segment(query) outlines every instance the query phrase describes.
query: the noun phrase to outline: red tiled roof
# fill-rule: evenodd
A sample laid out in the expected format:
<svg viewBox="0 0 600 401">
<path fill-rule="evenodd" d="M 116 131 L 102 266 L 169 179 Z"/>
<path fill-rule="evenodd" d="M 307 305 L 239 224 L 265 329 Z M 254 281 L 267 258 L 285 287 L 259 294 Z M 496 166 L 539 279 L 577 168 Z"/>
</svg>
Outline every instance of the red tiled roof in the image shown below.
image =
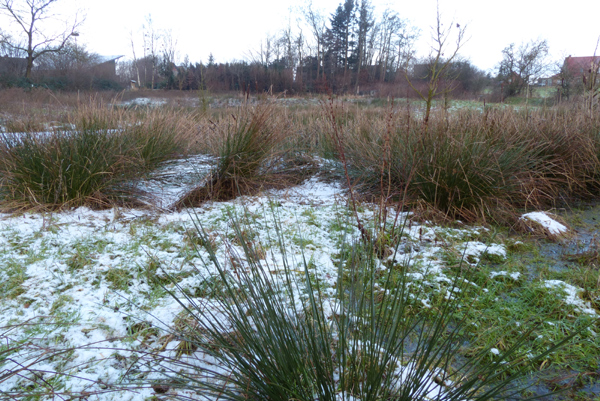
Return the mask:
<svg viewBox="0 0 600 401">
<path fill-rule="evenodd" d="M 580 74 L 588 71 L 595 65 L 597 66 L 600 62 L 600 56 L 576 57 L 572 57 L 570 56 L 565 59 L 565 63 L 566 67 L 571 73 L 576 74 Z"/>
</svg>

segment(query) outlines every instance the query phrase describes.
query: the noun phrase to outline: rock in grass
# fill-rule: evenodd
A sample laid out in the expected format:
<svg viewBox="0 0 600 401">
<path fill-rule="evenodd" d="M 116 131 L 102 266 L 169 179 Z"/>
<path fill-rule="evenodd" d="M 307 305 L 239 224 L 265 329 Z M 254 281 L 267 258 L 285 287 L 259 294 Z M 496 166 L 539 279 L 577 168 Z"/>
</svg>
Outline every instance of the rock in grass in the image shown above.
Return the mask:
<svg viewBox="0 0 600 401">
<path fill-rule="evenodd" d="M 163 394 L 168 392 L 170 388 L 168 385 L 165 385 L 155 384 L 151 386 L 153 387 L 152 388 L 156 394 Z"/>
</svg>

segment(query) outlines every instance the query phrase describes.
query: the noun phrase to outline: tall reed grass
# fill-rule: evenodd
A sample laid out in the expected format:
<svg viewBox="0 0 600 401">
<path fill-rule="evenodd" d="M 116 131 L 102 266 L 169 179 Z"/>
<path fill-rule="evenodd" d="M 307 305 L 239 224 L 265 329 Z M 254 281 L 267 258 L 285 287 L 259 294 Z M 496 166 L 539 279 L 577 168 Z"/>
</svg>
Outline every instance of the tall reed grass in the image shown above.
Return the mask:
<svg viewBox="0 0 600 401">
<path fill-rule="evenodd" d="M 103 207 L 115 203 L 126 203 L 135 201 L 137 192 L 135 180 L 156 167 L 162 161 L 177 157 L 186 151 L 188 143 L 194 133 L 194 126 L 183 113 L 161 110 L 152 110 L 140 116 L 133 116 L 119 109 L 91 106 L 84 106 L 73 112 L 70 118 L 69 128 L 56 128 L 46 132 L 4 133 L 0 142 L 0 197 L 4 208 L 13 209 L 37 207 L 48 208 L 68 207 L 85 205 Z"/>
<path fill-rule="evenodd" d="M 95 106 L 81 107 L 61 119 L 63 128 L 54 128 L 53 140 L 33 133 L 44 123 L 35 119 L 22 126 L 30 130 L 24 135 L 5 134 L 1 152 L 3 199 L 26 204 L 83 204 L 97 197 L 103 203 L 133 188 L 123 184 L 151 169 L 165 157 L 180 153 L 186 148 L 192 151 L 210 153 L 218 157 L 218 164 L 198 187 L 181 198 L 175 206 L 179 208 L 211 200 L 226 199 L 266 187 L 293 185 L 316 171 L 313 156 L 318 155 L 342 166 L 342 151 L 352 187 L 371 197 L 405 198 L 407 207 L 424 207 L 437 211 L 436 215 L 470 221 L 479 219 L 513 223 L 516 217 L 515 210 L 553 207 L 573 199 L 596 199 L 600 190 L 600 117 L 574 106 L 522 109 L 486 107 L 482 110 L 434 111 L 426 128 L 422 123 L 419 110 L 409 103 L 383 107 L 364 107 L 357 104 L 338 103 L 334 111 L 335 127 L 331 123 L 331 111 L 325 110 L 322 105 L 290 108 L 272 103 L 255 107 L 247 104 L 232 114 L 231 109 L 213 110 L 209 113 L 194 113 L 169 109 L 110 109 Z M 27 168 L 27 153 L 39 166 Z M 74 132 L 81 132 L 81 145 L 74 145 L 75 137 Z M 332 141 L 332 130 L 338 130 L 338 140 Z M 88 137 L 88 132 L 100 132 L 96 138 Z M 328 167 L 322 173 L 329 174 Z"/>
<path fill-rule="evenodd" d="M 412 205 L 426 203 L 447 217 L 467 220 L 490 219 L 500 222 L 514 221 L 512 210 L 516 208 L 534 208 L 554 206 L 559 202 L 574 198 L 588 198 L 597 193 L 599 172 L 598 133 L 600 129 L 600 118 L 591 120 L 588 116 L 558 109 L 521 112 L 512 110 L 459 111 L 452 113 L 439 112 L 433 115 L 428 126 L 424 128 L 410 111 L 390 108 L 387 112 L 358 111 L 353 119 L 345 118 L 337 129 L 341 132 L 344 152 L 354 184 L 361 192 L 377 196 L 383 195 L 394 198 L 406 193 Z M 330 143 L 325 139 L 322 154 L 331 157 L 340 157 L 336 152 L 332 152 Z M 338 113 L 348 113 L 349 109 Z"/>
<path fill-rule="evenodd" d="M 229 200 L 237 196 L 250 193 L 263 185 L 277 160 L 274 151 L 282 138 L 281 134 L 270 120 L 273 118 L 273 106 L 261 106 L 254 108 L 246 104 L 236 115 L 232 115 L 213 128 L 217 131 L 220 143 L 218 147 L 218 162 L 206 178 L 198 187 L 187 193 L 173 205 L 178 208 L 197 205 L 208 200 Z"/>
</svg>

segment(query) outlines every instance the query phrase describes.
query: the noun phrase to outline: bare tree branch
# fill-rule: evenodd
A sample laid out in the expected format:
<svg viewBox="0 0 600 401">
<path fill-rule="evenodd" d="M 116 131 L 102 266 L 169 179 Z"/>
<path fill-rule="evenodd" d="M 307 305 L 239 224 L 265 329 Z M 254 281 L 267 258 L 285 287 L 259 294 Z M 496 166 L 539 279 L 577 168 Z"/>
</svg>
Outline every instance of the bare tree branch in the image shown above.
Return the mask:
<svg viewBox="0 0 600 401">
<path fill-rule="evenodd" d="M 432 31 L 432 38 L 431 51 L 428 62 L 428 82 L 427 93 L 425 94 L 415 87 L 408 76 L 408 72 L 405 70 L 405 76 L 410 86 L 426 104 L 426 108 L 423 122 L 425 127 L 427 127 L 430 116 L 433 100 L 438 95 L 440 82 L 443 79 L 447 77 L 450 67 L 455 60 L 459 51 L 465 43 L 467 39 L 465 35 L 466 31 L 466 25 L 461 25 L 452 21 L 447 28 L 443 28 L 442 18 L 439 8 L 439 2 L 437 3 L 436 24 Z M 453 35 L 454 28 L 457 30 L 454 46 L 450 47 L 448 41 Z M 449 55 L 444 54 L 449 50 Z"/>
<path fill-rule="evenodd" d="M 6 16 L 18 26 L 19 35 L 14 38 L 6 32 L 0 33 L 0 43 L 12 49 L 25 52 L 27 61 L 26 78 L 31 78 L 34 61 L 40 56 L 49 53 L 60 52 L 65 46 L 70 38 L 76 34 L 83 21 L 77 13 L 63 31 L 56 32 L 40 30 L 41 21 L 59 19 L 56 15 L 50 14 L 52 7 L 59 0 L 0 0 L 0 13 Z M 22 44 L 22 37 L 26 45 Z"/>
<path fill-rule="evenodd" d="M 503 58 L 498 68 L 498 78 L 502 81 L 504 94 L 502 95 L 511 96 L 519 95 L 531 83 L 545 73 L 548 68 L 548 63 L 546 59 L 549 50 L 547 41 L 538 39 L 522 44 L 517 48 L 513 42 L 503 50 Z"/>
</svg>

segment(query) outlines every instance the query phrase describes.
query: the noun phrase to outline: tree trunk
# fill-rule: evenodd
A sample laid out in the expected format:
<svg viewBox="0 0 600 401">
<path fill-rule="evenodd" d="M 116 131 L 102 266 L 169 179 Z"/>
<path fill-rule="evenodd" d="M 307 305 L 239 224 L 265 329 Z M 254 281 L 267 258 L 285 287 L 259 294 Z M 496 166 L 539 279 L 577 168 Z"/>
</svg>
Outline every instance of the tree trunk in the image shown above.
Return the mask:
<svg viewBox="0 0 600 401">
<path fill-rule="evenodd" d="M 26 72 L 25 76 L 28 80 L 31 79 L 31 75 L 33 66 L 33 55 L 31 52 L 27 57 L 27 63 Z"/>
</svg>

